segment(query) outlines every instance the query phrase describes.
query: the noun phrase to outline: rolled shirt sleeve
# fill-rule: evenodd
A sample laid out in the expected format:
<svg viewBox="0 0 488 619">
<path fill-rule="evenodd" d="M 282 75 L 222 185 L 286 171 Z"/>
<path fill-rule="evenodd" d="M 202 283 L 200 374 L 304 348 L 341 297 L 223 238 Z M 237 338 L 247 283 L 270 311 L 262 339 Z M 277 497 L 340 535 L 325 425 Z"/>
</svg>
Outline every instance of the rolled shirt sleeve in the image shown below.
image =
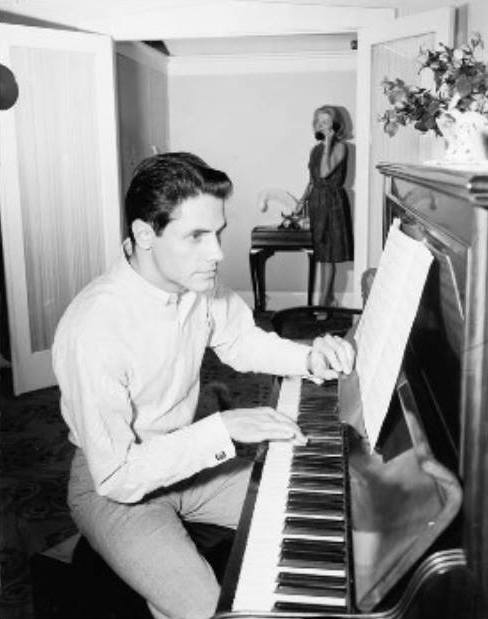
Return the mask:
<svg viewBox="0 0 488 619">
<path fill-rule="evenodd" d="M 130 382 L 126 372 L 130 364 L 119 340 L 109 340 L 100 333 L 95 332 L 65 339 L 60 337 L 53 348 L 53 363 L 62 393 L 61 410 L 70 428 L 70 439 L 84 451 L 97 492 L 119 502 L 131 503 L 139 501 L 148 493 L 158 488 L 169 486 L 205 468 L 212 467 L 236 455 L 234 446 L 219 413 L 182 427 L 146 434 L 143 441 L 139 438 L 133 424 L 135 416 L 140 413 L 131 398 Z M 179 410 L 182 423 L 193 416 L 193 410 Z M 185 401 L 179 404 L 185 408 Z"/>
<path fill-rule="evenodd" d="M 250 309 L 247 305 L 237 294 L 220 285 L 212 299 L 211 308 L 214 329 L 210 341 L 210 345 L 223 362 L 242 372 L 250 371 L 267 373 L 282 376 L 308 376 L 307 359 L 311 347 L 279 337 L 276 333 L 267 332 L 256 326 Z"/>
</svg>

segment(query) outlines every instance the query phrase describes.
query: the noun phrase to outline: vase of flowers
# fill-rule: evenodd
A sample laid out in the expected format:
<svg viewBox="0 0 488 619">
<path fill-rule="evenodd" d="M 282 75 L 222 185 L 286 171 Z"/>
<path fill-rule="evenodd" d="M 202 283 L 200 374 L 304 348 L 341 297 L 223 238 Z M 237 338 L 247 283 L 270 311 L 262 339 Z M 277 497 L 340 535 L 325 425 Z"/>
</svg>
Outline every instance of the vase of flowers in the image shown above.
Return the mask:
<svg viewBox="0 0 488 619">
<path fill-rule="evenodd" d="M 378 118 L 383 124 L 384 131 L 391 136 L 395 135 L 401 126 L 412 125 L 417 130 L 423 133 L 430 131 L 439 136 L 443 136 L 446 142 L 444 164 L 481 164 L 488 167 L 488 71 L 485 63 L 476 58 L 477 49 L 483 47 L 481 36 L 475 33 L 468 43 L 458 48 L 452 48 L 442 43 L 434 50 L 421 50 L 419 55 L 420 71 L 430 70 L 433 78 L 432 88 L 408 85 L 401 79 L 390 80 L 385 78 L 382 83 L 383 90 L 391 106 Z"/>
</svg>

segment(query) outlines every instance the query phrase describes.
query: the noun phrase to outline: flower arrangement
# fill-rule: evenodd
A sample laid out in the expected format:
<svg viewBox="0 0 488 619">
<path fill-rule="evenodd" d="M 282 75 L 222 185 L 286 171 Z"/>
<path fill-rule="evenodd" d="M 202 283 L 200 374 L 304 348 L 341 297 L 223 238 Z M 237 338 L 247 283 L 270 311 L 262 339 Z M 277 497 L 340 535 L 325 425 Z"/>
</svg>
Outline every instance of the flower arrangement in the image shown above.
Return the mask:
<svg viewBox="0 0 488 619">
<path fill-rule="evenodd" d="M 485 63 L 475 58 L 477 48 L 483 49 L 483 43 L 479 33 L 475 33 L 466 44 L 454 49 L 440 42 L 436 50 L 421 50 L 419 54 L 420 67 L 419 72 L 429 68 L 433 75 L 433 84 L 431 89 L 408 85 L 401 79 L 390 80 L 385 78 L 382 83 L 383 90 L 391 106 L 379 118 L 385 132 L 391 136 L 395 135 L 400 127 L 412 124 L 416 130 L 424 133 L 431 130 L 437 135 L 444 135 L 437 121 L 445 115 L 453 122 L 460 113 L 473 112 L 480 114 L 488 121 L 488 71 Z"/>
</svg>

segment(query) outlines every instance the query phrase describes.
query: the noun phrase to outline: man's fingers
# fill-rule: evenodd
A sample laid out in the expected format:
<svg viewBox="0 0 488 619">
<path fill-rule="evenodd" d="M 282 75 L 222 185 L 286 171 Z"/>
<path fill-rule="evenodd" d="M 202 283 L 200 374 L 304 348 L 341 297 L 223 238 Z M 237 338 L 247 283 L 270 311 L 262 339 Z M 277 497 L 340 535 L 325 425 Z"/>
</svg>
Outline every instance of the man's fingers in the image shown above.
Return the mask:
<svg viewBox="0 0 488 619">
<path fill-rule="evenodd" d="M 301 444 L 305 444 L 307 440 L 298 425 L 293 421 L 285 414 L 280 411 L 274 409 L 270 409 L 270 414 L 274 421 L 278 423 L 280 427 L 286 427 L 291 434 L 288 438 L 293 438 Z"/>
<path fill-rule="evenodd" d="M 352 346 L 348 341 L 341 338 L 337 336 L 332 336 L 335 344 L 335 352 L 342 368 L 345 373 L 349 373 L 352 371 L 354 360 L 354 350 Z"/>
<path fill-rule="evenodd" d="M 351 344 L 346 340 L 337 336 L 332 336 L 328 334 L 323 337 L 315 339 L 313 345 L 313 351 L 324 357 L 322 364 L 322 370 L 331 368 L 337 372 L 343 372 L 348 374 L 352 371 L 355 353 Z"/>
<path fill-rule="evenodd" d="M 296 423 L 283 413 L 277 411 L 270 407 L 258 407 L 247 409 L 231 409 L 220 413 L 222 419 L 230 436 L 236 441 L 246 443 L 260 442 L 264 440 L 291 440 L 299 444 L 305 444 L 307 440 Z"/>
</svg>

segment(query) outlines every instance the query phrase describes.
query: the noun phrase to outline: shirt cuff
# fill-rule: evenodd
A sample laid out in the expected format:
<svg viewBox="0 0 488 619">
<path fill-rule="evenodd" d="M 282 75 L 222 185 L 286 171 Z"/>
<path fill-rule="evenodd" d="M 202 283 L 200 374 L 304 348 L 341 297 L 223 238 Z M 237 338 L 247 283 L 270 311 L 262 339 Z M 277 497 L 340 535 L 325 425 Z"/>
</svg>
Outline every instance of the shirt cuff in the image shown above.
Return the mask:
<svg viewBox="0 0 488 619">
<path fill-rule="evenodd" d="M 300 374 L 302 378 L 312 378 L 313 375 L 311 373 L 308 366 L 309 362 L 309 357 L 311 353 L 312 349 L 312 347 L 308 347 L 308 348 L 305 355 L 303 364 L 304 366 L 303 371 L 304 372 Z"/>
<path fill-rule="evenodd" d="M 236 454 L 235 447 L 219 412 L 217 412 L 198 421 L 194 426 L 198 426 L 198 449 L 201 453 L 206 467 L 211 467 L 216 466 L 227 460 L 234 458 Z"/>
</svg>

